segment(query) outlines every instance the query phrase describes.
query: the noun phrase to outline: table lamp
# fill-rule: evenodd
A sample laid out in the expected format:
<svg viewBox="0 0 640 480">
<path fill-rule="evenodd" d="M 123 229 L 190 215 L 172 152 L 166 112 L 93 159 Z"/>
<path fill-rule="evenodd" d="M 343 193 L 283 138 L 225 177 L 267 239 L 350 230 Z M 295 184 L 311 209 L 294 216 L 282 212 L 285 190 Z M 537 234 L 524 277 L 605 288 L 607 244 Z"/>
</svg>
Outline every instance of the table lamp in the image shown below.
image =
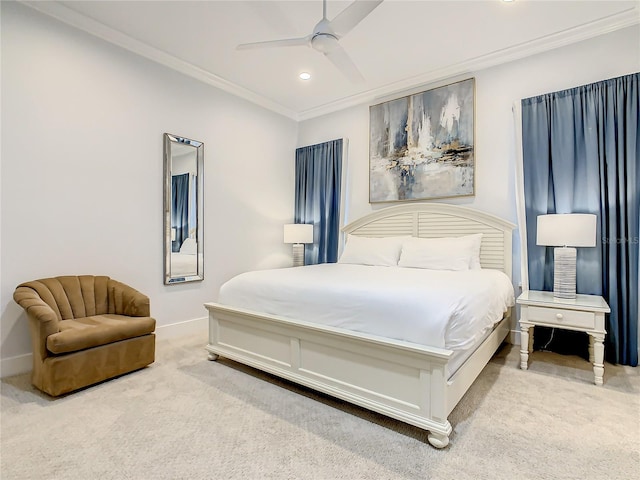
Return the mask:
<svg viewBox="0 0 640 480">
<path fill-rule="evenodd" d="M 289 243 L 293 244 L 293 262 L 294 266 L 304 266 L 304 244 L 308 244 L 313 243 L 313 224 L 286 224 L 284 227 L 284 243 Z"/>
<path fill-rule="evenodd" d="M 537 245 L 546 246 L 555 246 L 554 253 L 554 298 L 576 299 L 576 247 L 596 247 L 596 215 L 590 214 L 549 214 L 537 216 Z"/>
</svg>

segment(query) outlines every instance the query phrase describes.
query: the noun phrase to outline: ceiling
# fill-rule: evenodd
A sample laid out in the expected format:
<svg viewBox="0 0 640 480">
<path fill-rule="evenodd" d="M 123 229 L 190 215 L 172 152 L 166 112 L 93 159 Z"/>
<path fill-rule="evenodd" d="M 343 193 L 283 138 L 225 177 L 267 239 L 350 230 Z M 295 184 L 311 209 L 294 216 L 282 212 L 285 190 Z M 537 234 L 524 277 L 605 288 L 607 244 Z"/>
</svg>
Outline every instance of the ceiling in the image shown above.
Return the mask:
<svg viewBox="0 0 640 480">
<path fill-rule="evenodd" d="M 153 60 L 296 120 L 311 118 L 363 102 L 372 102 L 394 93 L 513 60 L 640 23 L 640 1 L 559 1 L 522 0 L 426 1 L 385 0 L 339 42 L 366 79 L 361 83 L 352 83 L 319 52 L 305 46 L 244 50 L 236 50 L 237 44 L 309 35 L 322 16 L 322 0 L 298 1 L 90 1 L 22 2 L 33 8 Z M 327 18 L 331 20 L 352 2 L 331 0 L 327 4 Z M 297 77 L 302 70 L 311 73 L 313 78 L 304 82 Z"/>
</svg>

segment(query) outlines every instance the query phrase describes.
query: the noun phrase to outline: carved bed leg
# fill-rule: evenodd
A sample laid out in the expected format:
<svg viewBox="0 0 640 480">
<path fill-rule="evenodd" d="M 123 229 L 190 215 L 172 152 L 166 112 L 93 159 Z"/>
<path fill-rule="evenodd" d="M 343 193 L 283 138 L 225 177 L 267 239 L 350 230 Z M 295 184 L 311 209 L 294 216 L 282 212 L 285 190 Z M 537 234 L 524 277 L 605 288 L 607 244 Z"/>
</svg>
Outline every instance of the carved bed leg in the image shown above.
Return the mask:
<svg viewBox="0 0 640 480">
<path fill-rule="evenodd" d="M 218 354 L 213 353 L 209 352 L 208 355 L 208 360 L 210 361 L 214 361 L 218 360 L 219 356 Z"/>
<path fill-rule="evenodd" d="M 449 439 L 448 435 L 432 432 L 430 431 L 428 434 L 428 440 L 431 445 L 435 447 L 440 449 L 446 447 L 449 443 Z"/>
</svg>

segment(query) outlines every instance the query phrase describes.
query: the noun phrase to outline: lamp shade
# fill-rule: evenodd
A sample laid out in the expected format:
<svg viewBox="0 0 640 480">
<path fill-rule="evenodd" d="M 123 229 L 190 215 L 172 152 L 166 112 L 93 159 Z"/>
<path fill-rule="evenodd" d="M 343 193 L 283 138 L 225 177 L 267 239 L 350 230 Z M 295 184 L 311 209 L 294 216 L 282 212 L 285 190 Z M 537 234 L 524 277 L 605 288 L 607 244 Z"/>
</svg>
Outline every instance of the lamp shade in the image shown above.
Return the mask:
<svg viewBox="0 0 640 480">
<path fill-rule="evenodd" d="M 284 227 L 284 243 L 301 244 L 313 243 L 313 224 L 285 224 Z"/>
<path fill-rule="evenodd" d="M 537 216 L 537 245 L 554 246 L 589 247 L 596 247 L 596 215 L 590 214 L 550 214 Z"/>
</svg>

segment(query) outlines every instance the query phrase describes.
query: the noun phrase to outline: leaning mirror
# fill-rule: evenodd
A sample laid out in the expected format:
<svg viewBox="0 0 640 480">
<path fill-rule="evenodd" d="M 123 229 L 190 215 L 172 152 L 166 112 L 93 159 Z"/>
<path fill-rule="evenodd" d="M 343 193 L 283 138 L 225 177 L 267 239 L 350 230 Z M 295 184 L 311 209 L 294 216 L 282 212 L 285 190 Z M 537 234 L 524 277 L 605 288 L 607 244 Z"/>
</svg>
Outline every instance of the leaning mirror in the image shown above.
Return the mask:
<svg viewBox="0 0 640 480">
<path fill-rule="evenodd" d="M 203 280 L 203 179 L 204 143 L 172 134 L 164 133 L 164 251 L 165 255 L 164 270 L 164 284 L 172 284 Z"/>
</svg>

